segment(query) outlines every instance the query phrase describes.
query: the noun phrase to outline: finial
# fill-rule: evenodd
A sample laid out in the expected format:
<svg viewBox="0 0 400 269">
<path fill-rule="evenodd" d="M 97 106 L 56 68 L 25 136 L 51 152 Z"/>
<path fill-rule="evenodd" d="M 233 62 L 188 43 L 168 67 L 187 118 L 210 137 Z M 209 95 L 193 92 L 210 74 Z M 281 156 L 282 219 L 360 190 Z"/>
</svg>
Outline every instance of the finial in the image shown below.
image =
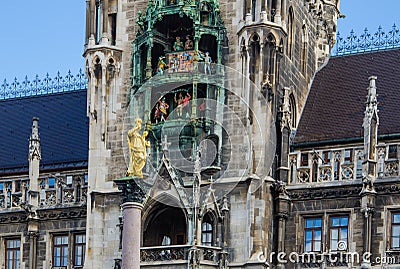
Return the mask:
<svg viewBox="0 0 400 269">
<path fill-rule="evenodd" d="M 201 171 L 201 163 L 200 159 L 201 155 L 201 149 L 199 146 L 196 151 L 196 157 L 194 167 L 194 172 L 196 173 L 200 173 Z"/>
<path fill-rule="evenodd" d="M 370 76 L 369 79 L 368 95 L 367 99 L 367 103 L 377 103 L 376 85 L 376 81 L 377 77 L 375 76 Z"/>
<path fill-rule="evenodd" d="M 162 148 L 164 152 L 168 151 L 168 147 L 172 144 L 169 142 L 168 141 L 167 135 L 164 135 L 164 139 L 162 143 Z"/>
</svg>

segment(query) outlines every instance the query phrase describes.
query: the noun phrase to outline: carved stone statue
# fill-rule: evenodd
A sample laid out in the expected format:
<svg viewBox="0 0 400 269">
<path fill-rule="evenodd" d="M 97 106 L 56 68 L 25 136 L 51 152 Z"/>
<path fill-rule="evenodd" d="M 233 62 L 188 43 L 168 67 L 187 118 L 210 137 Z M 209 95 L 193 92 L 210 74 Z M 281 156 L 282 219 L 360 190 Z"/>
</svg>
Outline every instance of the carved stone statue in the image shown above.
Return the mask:
<svg viewBox="0 0 400 269">
<path fill-rule="evenodd" d="M 141 129 L 142 120 L 139 118 L 136 120 L 136 124 L 133 128 L 128 131 L 128 141 L 130 157 L 130 161 L 128 169 L 126 173 L 127 176 L 135 176 L 143 178 L 142 170 L 146 163 L 146 149 L 150 146 L 150 142 L 145 140 L 148 134 L 145 130 L 141 136 L 138 131 Z"/>
</svg>

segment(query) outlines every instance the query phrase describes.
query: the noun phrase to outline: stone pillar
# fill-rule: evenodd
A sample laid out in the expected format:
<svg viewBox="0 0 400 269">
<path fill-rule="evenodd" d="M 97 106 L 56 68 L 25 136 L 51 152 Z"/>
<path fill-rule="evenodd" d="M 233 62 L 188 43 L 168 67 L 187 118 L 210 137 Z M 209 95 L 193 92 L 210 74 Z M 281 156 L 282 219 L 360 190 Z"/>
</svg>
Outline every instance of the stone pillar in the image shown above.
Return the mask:
<svg viewBox="0 0 400 269">
<path fill-rule="evenodd" d="M 375 80 L 378 78 L 372 75 L 369 79 L 370 84 L 369 85 L 364 120 L 363 124 L 364 130 L 364 150 L 363 173 L 363 187 L 360 194 L 361 198 L 361 211 L 364 215 L 364 220 L 363 243 L 364 253 L 372 254 L 372 218 L 375 211 L 375 202 L 377 193 L 374 186 L 377 174 L 377 139 L 379 120 L 378 113 L 376 87 Z M 367 260 L 363 260 L 360 268 L 371 268 L 371 261 Z"/>
<path fill-rule="evenodd" d="M 142 203 L 145 197 L 145 193 L 139 185 L 138 182 L 144 180 L 137 177 L 125 177 L 114 181 L 117 185 L 119 190 L 121 190 L 121 197 L 123 216 L 122 245 L 122 269 L 140 269 L 140 257 L 141 235 L 141 215 L 143 207 Z"/>
<path fill-rule="evenodd" d="M 372 256 L 372 221 L 373 215 L 375 211 L 375 204 L 376 192 L 374 189 L 370 190 L 364 185 L 364 189 L 361 193 L 361 211 L 364 215 L 363 247 L 363 257 L 369 257 L 364 255 L 365 253 L 369 253 L 371 258 Z M 372 268 L 371 261 L 367 260 L 362 260 L 360 268 Z"/>
<path fill-rule="evenodd" d="M 281 132 L 277 131 L 278 141 L 278 155 L 279 157 L 277 170 L 278 170 L 277 176 L 277 180 L 284 181 L 282 182 L 288 183 L 289 173 L 289 150 L 290 142 L 289 137 L 290 139 L 291 125 L 290 104 L 289 97 L 290 89 L 286 87 L 282 90 L 284 91 L 282 103 L 279 113 L 280 113 L 280 131 Z"/>
<path fill-rule="evenodd" d="M 277 248 L 275 251 L 276 253 L 285 252 L 285 238 L 286 222 L 289 216 L 290 206 L 290 199 L 288 193 L 286 189 L 286 184 L 281 181 L 277 181 L 273 184 L 273 188 L 275 196 L 274 203 L 275 201 L 275 214 L 277 221 L 278 226 L 277 229 L 277 236 L 276 240 L 277 240 L 276 244 Z M 277 262 L 277 269 L 281 269 L 285 268 L 285 264 Z"/>
<path fill-rule="evenodd" d="M 104 1 L 103 4 L 102 9 L 103 15 L 103 34 L 105 34 L 108 39 L 108 8 L 109 10 L 108 0 L 102 0 Z"/>
<path fill-rule="evenodd" d="M 283 0 L 276 0 L 275 11 L 274 22 L 279 23 L 281 22 L 281 1 Z"/>
<path fill-rule="evenodd" d="M 36 231 L 28 231 L 29 241 L 30 248 L 29 255 L 29 269 L 36 269 L 37 267 L 37 239 L 39 235 L 39 233 L 36 229 Z M 30 224 L 29 226 L 31 226 Z"/>
<path fill-rule="evenodd" d="M 29 186 L 29 203 L 35 208 L 39 207 L 39 190 L 40 192 L 39 185 L 39 171 L 41 156 L 41 150 L 39 132 L 38 118 L 33 118 L 32 130 L 31 135 L 29 142 L 29 181 L 30 179 Z"/>
<path fill-rule="evenodd" d="M 90 36 L 91 30 L 91 19 L 90 4 L 90 0 L 86 0 L 86 20 L 85 37 L 85 44 L 87 44 Z"/>
<path fill-rule="evenodd" d="M 27 234 L 29 238 L 30 247 L 29 258 L 29 269 L 36 269 L 37 251 L 36 247 L 37 243 L 37 238 L 39 234 L 39 223 L 36 211 L 40 204 L 40 200 L 39 193 L 40 189 L 39 184 L 39 171 L 41 155 L 40 139 L 39 135 L 39 131 L 38 118 L 33 118 L 32 130 L 29 142 L 29 192 L 28 190 L 29 198 L 29 204 L 21 206 L 28 214 L 28 229 Z"/>
</svg>

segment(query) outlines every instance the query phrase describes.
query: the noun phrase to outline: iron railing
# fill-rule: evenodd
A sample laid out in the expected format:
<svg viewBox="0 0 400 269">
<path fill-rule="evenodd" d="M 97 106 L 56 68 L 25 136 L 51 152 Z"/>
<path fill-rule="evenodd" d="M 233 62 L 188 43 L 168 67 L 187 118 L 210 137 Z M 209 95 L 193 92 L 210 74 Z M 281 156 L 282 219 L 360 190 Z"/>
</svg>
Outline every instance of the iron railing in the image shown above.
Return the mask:
<svg viewBox="0 0 400 269">
<path fill-rule="evenodd" d="M 27 75 L 23 81 L 18 81 L 16 77 L 10 84 L 6 79 L 0 85 L 0 100 L 24 97 L 57 93 L 73 91 L 78 90 L 87 89 L 87 79 L 81 68 L 78 74 L 74 75 L 69 71 L 65 77 L 61 76 L 59 71 L 56 76 L 57 77 L 51 78 L 48 73 L 42 80 L 37 74 L 34 80 L 29 81 Z"/>
<path fill-rule="evenodd" d="M 338 32 L 336 40 L 336 44 L 332 51 L 332 55 L 337 56 L 365 52 L 381 50 L 400 47 L 400 31 L 398 27 L 394 24 L 389 32 L 385 32 L 380 26 L 377 31 L 373 34 L 366 28 L 362 34 L 358 36 L 352 29 L 348 37 L 342 37 Z"/>
</svg>

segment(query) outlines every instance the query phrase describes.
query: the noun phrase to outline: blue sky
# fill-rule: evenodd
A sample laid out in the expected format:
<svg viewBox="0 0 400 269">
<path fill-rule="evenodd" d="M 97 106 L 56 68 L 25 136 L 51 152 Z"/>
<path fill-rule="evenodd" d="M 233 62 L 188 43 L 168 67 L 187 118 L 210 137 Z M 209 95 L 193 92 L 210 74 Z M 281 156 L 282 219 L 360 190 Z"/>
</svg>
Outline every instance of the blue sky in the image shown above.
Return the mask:
<svg viewBox="0 0 400 269">
<path fill-rule="evenodd" d="M 83 67 L 83 59 L 85 20 L 85 0 L 70 0 L 66 1 L 56 0 L 13 0 L 11 1 L 2 1 L 2 14 L 0 18 L 0 30 L 1 36 L 0 49 L 2 57 L 2 65 L 0 65 L 0 85 L 5 78 L 8 82 L 16 77 L 21 81 L 27 76 L 30 81 L 37 75 L 41 78 L 48 73 L 53 78 L 59 70 L 63 77 L 70 69 L 73 74 L 78 73 L 79 69 Z M 358 35 L 367 27 L 371 32 L 375 32 L 380 24 L 387 32 L 394 23 L 400 27 L 400 0 L 341 0 L 341 11 L 347 17 L 339 20 L 338 29 L 342 36 L 347 36 L 353 28 Z"/>
</svg>

